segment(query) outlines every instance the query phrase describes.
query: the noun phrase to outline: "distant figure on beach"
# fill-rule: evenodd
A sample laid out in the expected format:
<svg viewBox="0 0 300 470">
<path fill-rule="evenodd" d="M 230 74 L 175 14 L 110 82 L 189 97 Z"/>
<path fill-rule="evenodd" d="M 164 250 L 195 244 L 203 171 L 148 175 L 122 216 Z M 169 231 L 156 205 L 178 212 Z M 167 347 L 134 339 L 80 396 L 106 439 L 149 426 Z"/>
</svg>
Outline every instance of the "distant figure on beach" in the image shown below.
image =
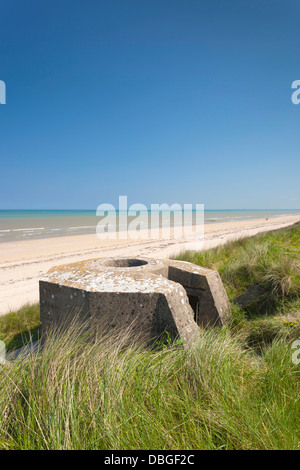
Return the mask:
<svg viewBox="0 0 300 470">
<path fill-rule="evenodd" d="M 268 219 L 269 218 L 266 218 L 266 222 Z"/>
</svg>

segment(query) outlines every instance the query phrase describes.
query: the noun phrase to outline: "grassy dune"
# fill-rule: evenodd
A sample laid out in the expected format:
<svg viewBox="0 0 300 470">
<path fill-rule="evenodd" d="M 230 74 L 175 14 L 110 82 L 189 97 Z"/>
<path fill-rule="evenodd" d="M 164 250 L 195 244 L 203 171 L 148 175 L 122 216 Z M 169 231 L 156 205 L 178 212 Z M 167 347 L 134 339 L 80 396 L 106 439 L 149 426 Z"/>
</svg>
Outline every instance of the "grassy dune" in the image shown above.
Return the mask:
<svg viewBox="0 0 300 470">
<path fill-rule="evenodd" d="M 179 258 L 219 270 L 232 305 L 232 321 L 225 328 L 201 330 L 199 342 L 186 349 L 173 345 L 149 350 L 136 343 L 128 344 L 125 335 L 106 336 L 93 343 L 76 327 L 63 336 L 50 338 L 41 354 L 0 366 L 0 448 L 7 449 L 296 449 L 300 447 L 299 422 L 299 366 L 292 359 L 292 341 L 299 339 L 300 285 L 299 259 L 300 247 L 300 224 L 290 228 L 238 241 L 201 253 L 190 252 L 182 254 Z M 0 338 L 11 347 L 19 344 L 28 328 L 38 335 L 38 306 L 29 306 L 20 312 L 0 318 Z M 254 285 L 259 285 L 263 294 L 249 305 L 242 307 L 234 303 L 234 299 Z"/>
</svg>

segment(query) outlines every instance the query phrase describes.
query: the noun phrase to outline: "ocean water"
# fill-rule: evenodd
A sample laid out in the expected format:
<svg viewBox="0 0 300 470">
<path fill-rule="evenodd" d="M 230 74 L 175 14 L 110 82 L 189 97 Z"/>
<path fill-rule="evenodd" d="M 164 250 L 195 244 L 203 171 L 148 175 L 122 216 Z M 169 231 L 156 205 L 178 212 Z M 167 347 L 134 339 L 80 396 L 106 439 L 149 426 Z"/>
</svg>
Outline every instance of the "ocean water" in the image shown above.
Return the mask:
<svg viewBox="0 0 300 470">
<path fill-rule="evenodd" d="M 107 219 L 97 216 L 95 210 L 0 210 L 0 242 L 19 240 L 33 239 L 96 233 L 96 228 L 97 224 L 107 225 Z M 300 215 L 300 210 L 205 210 L 204 215 L 204 219 L 205 223 L 213 223 L 230 221 L 247 220 L 262 218 L 280 217 L 288 215 Z M 162 227 L 169 223 L 167 218 L 161 216 L 151 217 L 155 214 L 145 211 L 139 214 L 140 229 L 150 227 L 150 221 L 153 227 Z M 119 216 L 126 215 L 119 212 L 116 216 L 117 226 L 119 230 L 126 230 L 128 226 L 124 222 L 124 217 Z M 174 215 L 171 218 L 171 223 L 175 225 L 181 225 L 181 218 Z M 127 223 L 131 222 L 135 219 L 135 215 L 127 218 Z M 195 221 L 195 215 L 193 212 L 193 218 Z"/>
</svg>

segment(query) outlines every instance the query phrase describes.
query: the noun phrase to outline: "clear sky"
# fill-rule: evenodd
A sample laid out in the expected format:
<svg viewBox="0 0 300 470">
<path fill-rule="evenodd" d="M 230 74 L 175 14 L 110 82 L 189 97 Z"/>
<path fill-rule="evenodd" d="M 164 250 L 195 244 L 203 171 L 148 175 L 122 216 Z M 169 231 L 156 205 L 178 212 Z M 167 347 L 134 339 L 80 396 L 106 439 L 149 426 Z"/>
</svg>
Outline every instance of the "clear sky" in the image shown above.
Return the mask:
<svg viewBox="0 0 300 470">
<path fill-rule="evenodd" d="M 4 0 L 0 0 L 0 79 L 6 82 L 7 103 L 0 106 L 0 209 L 95 209 L 101 203 L 117 204 L 119 195 L 128 195 L 128 204 L 137 203 L 204 203 L 207 209 L 300 208 L 300 105 L 291 104 L 292 82 L 300 79 L 299 47 L 300 43 L 300 0 Z"/>
</svg>

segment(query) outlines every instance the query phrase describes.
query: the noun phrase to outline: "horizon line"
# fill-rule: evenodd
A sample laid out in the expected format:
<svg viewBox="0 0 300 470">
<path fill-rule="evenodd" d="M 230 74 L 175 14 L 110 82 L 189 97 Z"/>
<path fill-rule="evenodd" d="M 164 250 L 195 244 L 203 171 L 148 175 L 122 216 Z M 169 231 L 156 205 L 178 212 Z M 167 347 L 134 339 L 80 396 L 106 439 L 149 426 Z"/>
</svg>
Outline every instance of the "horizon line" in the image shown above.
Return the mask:
<svg viewBox="0 0 300 470">
<path fill-rule="evenodd" d="M 253 208 L 248 209 L 244 208 L 240 208 L 216 209 L 210 209 L 204 208 L 204 211 L 300 211 L 300 208 L 282 208 L 284 209 L 276 208 L 265 208 L 261 209 Z M 0 211 L 7 211 L 5 212 L 14 211 L 18 211 L 22 212 L 29 211 L 33 212 L 34 211 L 38 212 L 39 211 L 67 211 L 71 212 L 86 211 L 95 212 L 98 210 L 96 209 L 46 209 L 42 208 L 36 209 L 23 209 L 17 208 L 19 209 L 0 209 Z M 138 212 L 145 212 L 151 210 L 151 208 L 150 208 L 146 210 L 141 210 Z M 164 209 L 160 210 L 164 212 Z"/>
</svg>

